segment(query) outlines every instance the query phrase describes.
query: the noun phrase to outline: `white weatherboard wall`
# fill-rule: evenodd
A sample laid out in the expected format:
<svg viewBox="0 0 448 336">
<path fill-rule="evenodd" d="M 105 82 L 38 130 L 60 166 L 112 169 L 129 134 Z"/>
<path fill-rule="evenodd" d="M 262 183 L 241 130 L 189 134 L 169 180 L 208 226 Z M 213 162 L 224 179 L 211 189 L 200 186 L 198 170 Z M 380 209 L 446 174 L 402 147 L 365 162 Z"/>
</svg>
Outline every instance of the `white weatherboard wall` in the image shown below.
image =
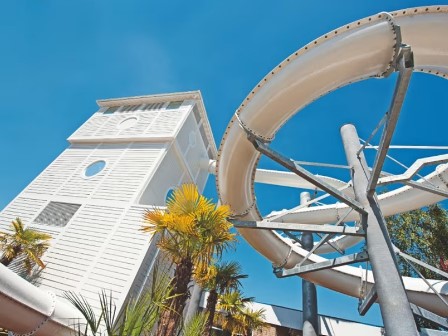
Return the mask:
<svg viewBox="0 0 448 336">
<path fill-rule="evenodd" d="M 173 94 L 125 98 L 99 101 L 99 110 L 89 119 L 69 138 L 70 146 L 58 157 L 0 213 L 0 231 L 7 231 L 12 220 L 19 216 L 27 226 L 52 234 L 51 246 L 42 259 L 47 265 L 36 283 L 42 288 L 53 292 L 61 298 L 65 290 L 78 292 L 88 299 L 94 307 L 99 307 L 98 294 L 102 289 L 112 293 L 118 304 L 118 310 L 129 295 L 138 295 L 148 280 L 148 274 L 157 254 L 156 244 L 148 234 L 139 231 L 145 209 L 154 206 L 164 206 L 166 196 L 169 190 L 185 182 L 195 182 L 202 191 L 208 175 L 207 171 L 201 169 L 200 161 L 216 158 L 216 148 L 199 91 Z M 86 168 L 93 163 L 104 161 L 105 167 L 94 176 L 86 177 Z"/>
</svg>

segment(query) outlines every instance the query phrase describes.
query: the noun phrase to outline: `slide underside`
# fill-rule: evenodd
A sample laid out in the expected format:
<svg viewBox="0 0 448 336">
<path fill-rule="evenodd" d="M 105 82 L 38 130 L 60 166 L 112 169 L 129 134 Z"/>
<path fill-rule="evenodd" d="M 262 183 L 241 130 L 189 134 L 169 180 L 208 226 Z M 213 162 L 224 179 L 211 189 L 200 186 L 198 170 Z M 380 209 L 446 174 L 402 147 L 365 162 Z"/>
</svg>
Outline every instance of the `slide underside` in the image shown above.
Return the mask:
<svg viewBox="0 0 448 336">
<path fill-rule="evenodd" d="M 267 172 L 256 171 L 260 155 L 247 139 L 245 129 L 258 137 L 267 141 L 272 140 L 277 131 L 296 113 L 318 98 L 340 87 L 368 78 L 384 76 L 389 72 L 398 52 L 396 41 L 398 33 L 394 25 L 400 25 L 403 43 L 410 45 L 414 54 L 415 70 L 446 78 L 448 77 L 448 6 L 434 6 L 407 9 L 389 14 L 381 13 L 341 27 L 317 39 L 291 55 L 264 77 L 243 102 L 229 124 L 219 150 L 217 166 L 217 186 L 221 202 L 230 205 L 234 214 L 241 220 L 258 220 L 262 218 L 257 208 L 254 193 L 254 180 Z M 258 251 L 275 264 L 291 268 L 301 261 L 307 252 L 289 240 L 272 231 L 249 229 L 241 229 L 240 233 Z M 304 278 L 320 285 L 354 297 L 360 297 L 362 278 L 366 278 L 365 271 L 349 266 L 335 268 L 306 274 Z M 385 216 L 412 210 L 440 201 L 443 197 L 407 186 L 379 196 L 379 202 Z M 316 224 L 334 223 L 345 210 L 346 204 L 338 204 L 305 208 L 283 214 L 281 218 L 286 222 Z M 443 316 L 448 316 L 448 309 L 422 280 L 405 277 L 404 282 L 410 302 Z M 448 168 L 447 164 L 438 166 L 426 179 L 443 190 L 447 190 Z M 430 280 L 435 289 L 448 299 L 448 282 Z M 354 243 L 353 238 L 341 238 L 339 243 L 346 247 Z M 326 260 L 318 255 L 313 255 L 308 262 L 314 263 Z M 367 271 L 367 282 L 373 285 L 373 275 Z M 352 212 L 347 221 L 357 220 L 357 212 Z M 325 247 L 317 252 L 323 253 L 328 252 Z"/>
</svg>

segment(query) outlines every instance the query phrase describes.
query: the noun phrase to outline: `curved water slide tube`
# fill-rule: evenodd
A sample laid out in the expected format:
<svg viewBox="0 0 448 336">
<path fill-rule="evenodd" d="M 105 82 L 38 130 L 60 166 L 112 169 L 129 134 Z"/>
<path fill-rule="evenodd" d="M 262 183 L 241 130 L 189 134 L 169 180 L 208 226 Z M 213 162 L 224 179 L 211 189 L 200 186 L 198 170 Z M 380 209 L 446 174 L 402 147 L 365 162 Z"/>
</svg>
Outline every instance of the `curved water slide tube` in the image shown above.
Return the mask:
<svg viewBox="0 0 448 336">
<path fill-rule="evenodd" d="M 4 266 L 0 264 L 0 326 L 8 330 L 13 331 L 17 335 L 22 335 L 51 336 L 73 335 L 73 331 L 71 328 L 80 322 L 84 322 L 84 318 L 80 314 L 73 306 L 59 299 L 53 294 L 39 289 Z"/>
<path fill-rule="evenodd" d="M 221 202 L 230 205 L 235 216 L 242 220 L 258 220 L 262 218 L 257 208 L 254 190 L 254 182 L 260 155 L 247 139 L 246 130 L 266 141 L 272 140 L 277 132 L 293 115 L 318 98 L 340 87 L 369 78 L 381 77 L 389 72 L 398 52 L 396 24 L 401 27 L 402 41 L 411 46 L 414 55 L 415 71 L 424 72 L 448 79 L 448 6 L 432 6 L 408 9 L 391 13 L 381 13 L 341 27 L 317 39 L 291 55 L 262 79 L 240 106 L 226 129 L 218 154 L 217 167 L 217 188 Z M 249 229 L 239 229 L 241 235 L 257 250 L 274 264 L 290 268 L 302 261 L 307 252 L 296 244 L 273 231 Z M 369 288 L 374 282 L 372 274 L 351 266 L 342 266 L 336 268 L 307 273 L 303 277 L 317 284 L 354 297 L 361 296 L 362 279 L 366 280 Z M 379 196 L 380 205 L 385 216 L 411 210 L 440 201 L 443 197 L 406 186 Z M 334 222 L 344 213 L 345 204 L 337 204 L 312 207 L 285 213 L 282 219 L 287 222 L 324 224 Z M 448 316 L 448 309 L 422 280 L 404 276 L 403 280 L 410 301 L 439 315 Z M 448 165 L 440 165 L 435 172 L 425 178 L 447 191 Z M 435 289 L 448 300 L 448 283 L 444 281 L 429 280 Z M 306 263 L 316 263 L 326 260 L 318 255 L 312 255 Z M 347 221 L 358 219 L 354 210 Z M 347 247 L 354 242 L 347 241 Z"/>
</svg>

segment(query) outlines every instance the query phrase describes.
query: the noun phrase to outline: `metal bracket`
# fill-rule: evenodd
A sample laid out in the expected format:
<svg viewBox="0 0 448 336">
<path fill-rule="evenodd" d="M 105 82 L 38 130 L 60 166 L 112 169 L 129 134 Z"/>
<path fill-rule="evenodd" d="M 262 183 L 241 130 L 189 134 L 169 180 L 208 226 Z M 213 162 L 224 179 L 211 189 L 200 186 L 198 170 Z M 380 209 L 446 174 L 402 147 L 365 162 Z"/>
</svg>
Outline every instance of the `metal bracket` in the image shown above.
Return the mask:
<svg viewBox="0 0 448 336">
<path fill-rule="evenodd" d="M 300 275 L 305 273 L 323 270 L 339 266 L 341 266 L 364 261 L 368 260 L 368 255 L 366 251 L 362 251 L 351 255 L 343 256 L 334 259 L 330 259 L 322 262 L 316 263 L 300 266 L 296 266 L 290 269 L 274 269 L 275 275 L 279 278 L 288 277 L 296 275 Z"/>
<path fill-rule="evenodd" d="M 373 304 L 374 303 L 375 303 L 378 298 L 377 292 L 375 286 L 376 285 L 373 285 L 365 297 L 364 300 L 360 300 L 358 307 L 358 311 L 361 316 L 364 316 Z"/>
</svg>

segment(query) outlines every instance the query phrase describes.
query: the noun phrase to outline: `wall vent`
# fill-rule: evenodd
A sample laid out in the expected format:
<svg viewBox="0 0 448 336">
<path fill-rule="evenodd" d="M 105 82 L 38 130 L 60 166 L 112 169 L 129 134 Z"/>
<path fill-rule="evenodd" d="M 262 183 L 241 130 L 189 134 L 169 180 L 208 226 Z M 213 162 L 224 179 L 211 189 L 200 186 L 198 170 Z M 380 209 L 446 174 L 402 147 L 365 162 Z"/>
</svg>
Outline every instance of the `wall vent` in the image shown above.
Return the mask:
<svg viewBox="0 0 448 336">
<path fill-rule="evenodd" d="M 66 226 L 69 221 L 80 207 L 80 204 L 76 204 L 57 202 L 50 202 L 38 216 L 33 222 L 37 224 L 51 226 L 62 227 Z"/>
</svg>

